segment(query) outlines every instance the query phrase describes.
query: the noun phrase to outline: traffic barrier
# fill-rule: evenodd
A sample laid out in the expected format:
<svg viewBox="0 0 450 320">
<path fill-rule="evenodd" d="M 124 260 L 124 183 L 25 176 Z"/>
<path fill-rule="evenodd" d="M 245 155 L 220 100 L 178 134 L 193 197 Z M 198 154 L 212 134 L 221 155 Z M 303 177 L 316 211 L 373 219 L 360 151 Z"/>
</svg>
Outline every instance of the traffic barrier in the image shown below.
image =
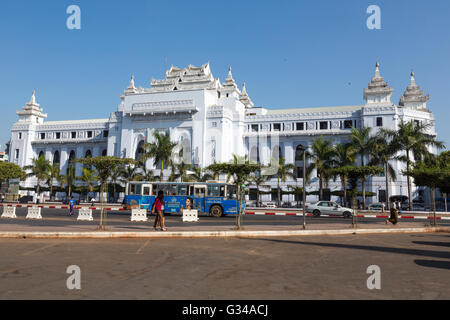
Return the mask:
<svg viewBox="0 0 450 320">
<path fill-rule="evenodd" d="M 6 218 L 15 219 L 17 218 L 16 213 L 16 207 L 12 207 L 6 206 L 3 209 L 3 213 L 1 217 L 2 218 Z"/>
<path fill-rule="evenodd" d="M 183 222 L 198 222 L 199 218 L 198 217 L 198 210 L 183 210 L 183 214 L 182 219 Z"/>
<path fill-rule="evenodd" d="M 131 212 L 131 221 L 134 222 L 144 222 L 148 221 L 147 215 L 147 211 L 146 209 L 142 209 L 138 208 L 136 209 L 132 209 Z"/>
<path fill-rule="evenodd" d="M 42 219 L 41 210 L 41 208 L 37 206 L 33 206 L 28 208 L 28 212 L 26 218 L 27 219 L 38 219 L 38 220 Z"/>
<path fill-rule="evenodd" d="M 87 207 L 81 207 L 79 210 L 78 214 L 77 221 L 93 221 L 92 209 L 91 209 Z"/>
</svg>

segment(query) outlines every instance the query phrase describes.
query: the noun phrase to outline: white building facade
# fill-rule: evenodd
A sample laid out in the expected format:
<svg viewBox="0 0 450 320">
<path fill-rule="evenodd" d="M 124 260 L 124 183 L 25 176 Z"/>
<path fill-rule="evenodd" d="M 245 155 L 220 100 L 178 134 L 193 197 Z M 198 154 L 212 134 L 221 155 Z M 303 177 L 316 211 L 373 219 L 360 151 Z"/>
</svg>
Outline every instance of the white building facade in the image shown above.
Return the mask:
<svg viewBox="0 0 450 320">
<path fill-rule="evenodd" d="M 145 140 L 152 141 L 152 133 L 156 131 L 169 133 L 172 141 L 177 142 L 183 150 L 183 161 L 205 168 L 215 161 L 224 162 L 231 160 L 234 154 L 247 157 L 261 163 L 268 163 L 272 157 L 284 157 L 287 163 L 296 164 L 298 180 L 283 183 L 282 188 L 286 191 L 288 185 L 302 185 L 301 173 L 302 163 L 297 155 L 300 146 L 310 148 L 314 139 L 321 136 L 336 143 L 348 142 L 352 128 L 372 127 L 375 134 L 379 128 L 396 129 L 401 121 L 414 121 L 430 124 L 429 135 L 436 136 L 434 115 L 427 108 L 428 99 L 416 84 L 413 72 L 409 84 L 398 105 L 391 102 L 393 91 L 381 76 L 378 63 L 375 73 L 364 93 L 365 104 L 352 106 L 277 110 L 255 107 L 246 90 L 245 83 L 240 90 L 232 77 L 231 67 L 224 82 L 214 78 L 209 63 L 199 67 L 190 66 L 182 69 L 171 67 L 163 80 L 151 80 L 151 88 L 136 88 L 133 76 L 129 86 L 121 96 L 121 102 L 116 112 L 111 113 L 109 118 L 101 119 L 66 121 L 45 121 L 47 116 L 36 100 L 35 91 L 30 101 L 18 112 L 19 120 L 12 126 L 9 153 L 9 160 L 21 166 L 30 165 L 33 158 L 43 155 L 49 162 L 60 164 L 61 172 L 65 173 L 72 159 L 105 155 L 126 158 L 138 158 Z M 406 177 L 401 173 L 405 166 L 400 161 L 391 161 L 397 172 L 397 181 L 390 183 L 389 195 L 407 195 Z M 384 177 L 371 177 L 367 183 L 366 190 L 377 194 L 368 203 L 381 201 L 386 190 Z M 413 198 L 428 199 L 429 195 L 414 186 Z M 306 191 L 318 190 L 317 178 L 312 178 Z M 329 181 L 329 191 L 341 190 L 341 183 Z M 29 178 L 23 185 L 30 188 L 36 182 Z M 81 174 L 81 164 L 75 164 L 77 177 Z M 293 201 L 292 196 L 285 195 L 283 201 Z M 315 201 L 317 196 L 308 196 L 308 201 Z M 263 200 L 267 201 L 275 195 L 266 195 Z M 154 162 L 150 159 L 147 165 L 151 169 Z M 272 179 L 272 187 L 276 189 L 276 179 Z M 155 167 L 155 173 L 159 174 L 159 168 Z"/>
</svg>

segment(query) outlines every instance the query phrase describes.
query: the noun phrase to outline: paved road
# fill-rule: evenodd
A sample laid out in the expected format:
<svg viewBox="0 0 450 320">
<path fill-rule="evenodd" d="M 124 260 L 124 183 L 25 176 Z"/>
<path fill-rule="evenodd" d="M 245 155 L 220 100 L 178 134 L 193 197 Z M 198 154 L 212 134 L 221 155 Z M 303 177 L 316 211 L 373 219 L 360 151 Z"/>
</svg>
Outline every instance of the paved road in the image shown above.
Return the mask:
<svg viewBox="0 0 450 320">
<path fill-rule="evenodd" d="M 437 234 L 383 235 L 359 235 L 355 236 L 240 239 L 78 240 L 0 240 L 0 299 L 229 299 L 233 300 L 254 299 L 450 299 L 450 234 Z M 81 290 L 68 290 L 65 283 L 70 275 L 65 272 L 70 264 L 81 267 Z M 368 290 L 367 285 L 367 268 L 371 265 L 378 265 L 381 269 L 381 290 Z"/>
<path fill-rule="evenodd" d="M 19 219 L 0 219 L 0 230 L 3 225 L 19 224 L 25 226 L 48 227 L 61 227 L 76 224 L 81 226 L 98 225 L 99 217 L 99 211 L 93 211 L 94 222 L 80 222 L 76 221 L 77 212 L 74 217 L 68 217 L 68 209 L 42 209 L 43 220 L 26 220 L 27 208 L 18 208 L 16 213 Z M 299 216 L 260 216 L 246 215 L 243 219 L 244 225 L 253 226 L 287 226 L 291 227 L 296 225 L 301 226 L 303 222 L 303 217 Z M 168 227 L 195 226 L 203 227 L 212 226 L 227 226 L 231 227 L 235 225 L 235 216 L 229 216 L 218 218 L 203 216 L 198 223 L 192 224 L 182 223 L 179 215 L 166 217 L 166 223 Z M 130 222 L 130 213 L 125 211 L 120 212 L 108 212 L 106 221 L 106 225 L 113 226 L 128 226 L 131 228 L 145 226 L 149 226 L 154 221 L 154 217 L 151 217 L 151 222 L 144 223 L 140 222 Z M 325 224 L 346 224 L 351 225 L 352 220 L 341 217 L 306 217 L 307 225 L 312 228 Z M 366 225 L 370 225 L 377 224 L 384 227 L 384 219 L 364 218 L 357 218 L 358 224 L 362 228 Z M 422 220 L 404 219 L 399 221 L 403 225 L 420 226 L 429 225 L 430 221 Z M 441 220 L 437 223 L 442 226 L 450 226 L 450 220 Z"/>
</svg>

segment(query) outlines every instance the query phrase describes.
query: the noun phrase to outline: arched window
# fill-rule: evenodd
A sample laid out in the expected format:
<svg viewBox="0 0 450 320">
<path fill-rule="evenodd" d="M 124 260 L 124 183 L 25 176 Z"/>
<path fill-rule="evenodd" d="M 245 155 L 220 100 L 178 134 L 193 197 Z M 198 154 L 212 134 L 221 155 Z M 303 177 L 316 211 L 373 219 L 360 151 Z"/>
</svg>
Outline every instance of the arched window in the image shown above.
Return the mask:
<svg viewBox="0 0 450 320">
<path fill-rule="evenodd" d="M 249 160 L 252 162 L 260 163 L 260 156 L 259 147 L 257 146 L 253 146 L 250 152 L 250 155 Z"/>
<path fill-rule="evenodd" d="M 45 157 L 44 153 L 42 150 L 39 154 L 38 158 Z"/>
<path fill-rule="evenodd" d="M 102 155 L 103 157 L 107 156 L 107 150 L 105 150 L 107 149 L 103 150 Z"/>
<path fill-rule="evenodd" d="M 72 164 L 76 157 L 75 151 L 73 149 L 70 153 L 69 158 L 69 165 Z"/>
<path fill-rule="evenodd" d="M 144 140 L 140 141 L 137 147 L 135 155 L 135 160 L 139 161 L 143 157 L 145 153 L 144 146 L 145 142 L 143 141 Z"/>
<path fill-rule="evenodd" d="M 56 151 L 54 154 L 53 160 L 53 164 L 59 164 L 60 162 L 60 155 L 59 151 Z"/>
<path fill-rule="evenodd" d="M 297 178 L 303 179 L 303 155 L 304 151 L 306 151 L 305 147 L 303 145 L 299 145 L 296 147 L 295 158 L 296 168 Z"/>
<path fill-rule="evenodd" d="M 276 145 L 272 150 L 272 158 L 276 160 L 278 160 L 282 158 L 282 151 L 280 146 Z"/>
<path fill-rule="evenodd" d="M 92 154 L 91 150 L 87 150 L 85 156 L 85 158 L 92 158 Z"/>
</svg>

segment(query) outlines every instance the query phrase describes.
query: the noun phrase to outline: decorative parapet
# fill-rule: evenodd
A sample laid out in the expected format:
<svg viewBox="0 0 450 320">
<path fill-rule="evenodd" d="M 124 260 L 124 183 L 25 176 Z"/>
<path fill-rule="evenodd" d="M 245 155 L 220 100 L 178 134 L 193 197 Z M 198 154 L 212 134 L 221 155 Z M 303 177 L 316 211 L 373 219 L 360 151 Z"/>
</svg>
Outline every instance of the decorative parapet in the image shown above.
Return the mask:
<svg viewBox="0 0 450 320">
<path fill-rule="evenodd" d="M 158 102 L 138 103 L 132 105 L 131 112 L 126 112 L 132 114 L 157 114 L 180 113 L 194 113 L 200 111 L 195 105 L 193 100 L 178 100 L 176 101 L 162 101 Z"/>
</svg>

